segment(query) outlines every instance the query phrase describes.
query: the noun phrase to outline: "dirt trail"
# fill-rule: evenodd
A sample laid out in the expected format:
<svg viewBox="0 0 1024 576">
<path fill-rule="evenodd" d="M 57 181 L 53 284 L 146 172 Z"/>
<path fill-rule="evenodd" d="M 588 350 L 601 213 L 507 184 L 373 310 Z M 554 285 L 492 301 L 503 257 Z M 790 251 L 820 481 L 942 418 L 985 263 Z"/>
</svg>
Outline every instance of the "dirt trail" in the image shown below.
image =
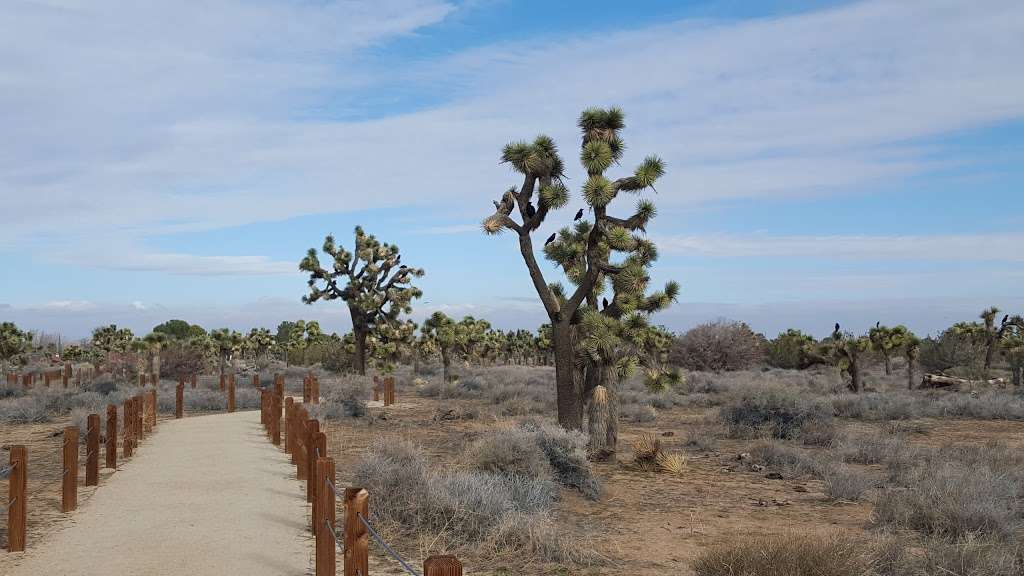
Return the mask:
<svg viewBox="0 0 1024 576">
<path fill-rule="evenodd" d="M 312 573 L 312 545 L 307 528 L 308 516 L 302 483 L 294 479 L 294 467 L 288 464 L 287 456 L 268 442 L 260 427 L 258 410 L 161 422 L 156 433 L 145 440 L 137 454 L 101 485 L 94 495 L 66 518 L 63 528 L 40 541 L 30 542 L 25 554 L 5 554 L 0 564 L 0 572 L 12 576 L 129 576 L 181 575 L 198 576 L 248 575 L 300 576 Z"/>
</svg>

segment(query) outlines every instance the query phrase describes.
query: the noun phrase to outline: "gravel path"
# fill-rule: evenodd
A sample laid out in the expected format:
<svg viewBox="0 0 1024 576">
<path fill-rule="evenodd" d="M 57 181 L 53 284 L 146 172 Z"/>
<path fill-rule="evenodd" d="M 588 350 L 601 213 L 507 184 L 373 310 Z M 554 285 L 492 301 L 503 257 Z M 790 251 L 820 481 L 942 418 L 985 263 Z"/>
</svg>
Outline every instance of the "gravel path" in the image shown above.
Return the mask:
<svg viewBox="0 0 1024 576">
<path fill-rule="evenodd" d="M 211 576 L 301 576 L 313 573 L 313 545 L 307 529 L 308 515 L 302 483 L 297 480 L 286 455 L 267 441 L 259 422 L 259 410 L 161 421 L 155 434 L 144 440 L 138 452 L 99 487 L 93 496 L 67 517 L 65 527 L 41 541 L 28 543 L 28 550 L 7 567 L 9 576 L 154 576 L 158 575 Z"/>
</svg>

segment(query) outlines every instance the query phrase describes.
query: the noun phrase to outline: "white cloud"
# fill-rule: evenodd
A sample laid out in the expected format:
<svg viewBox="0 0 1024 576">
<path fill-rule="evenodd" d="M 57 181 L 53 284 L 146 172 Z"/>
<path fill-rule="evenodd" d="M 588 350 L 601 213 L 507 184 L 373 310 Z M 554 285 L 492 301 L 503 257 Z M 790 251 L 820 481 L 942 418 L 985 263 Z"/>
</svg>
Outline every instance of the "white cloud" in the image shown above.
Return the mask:
<svg viewBox="0 0 1024 576">
<path fill-rule="evenodd" d="M 371 3 L 237 3 L 223 0 L 209 4 L 202 14 L 175 7 L 107 2 L 19 3 L 0 14 L 0 119 L 7 137 L 0 144 L 0 242 L 42 233 L 70 235 L 114 227 L 144 234 L 215 227 L 322 212 L 455 200 L 483 211 L 513 178 L 495 160 L 503 142 L 549 131 L 573 159 L 574 117 L 586 105 L 617 103 L 629 113 L 627 166 L 650 151 L 665 156 L 670 170 L 658 201 L 668 205 L 724 198 L 813 194 L 916 174 L 949 164 L 940 145 L 921 146 L 922 139 L 1024 116 L 1024 76 L 1013 73 L 1024 54 L 1024 4 L 1010 0 L 987 2 L 983 8 L 964 2 L 870 2 L 814 13 L 744 22 L 684 22 L 644 29 L 484 47 L 443 61 L 385 70 L 360 64 L 360 50 L 437 23 L 453 10 L 448 4 L 429 0 L 394 0 Z M 359 91 L 391 82 L 450 92 L 451 102 L 428 110 L 366 121 L 335 121 L 310 115 L 328 93 L 343 103 Z"/>
<path fill-rule="evenodd" d="M 999 261 L 1024 262 L 1024 233 L 1005 233 L 1003 234 L 839 236 L 777 236 L 757 234 L 737 235 L 666 236 L 657 238 L 658 247 L 667 253 L 691 256 L 720 257 L 787 257 L 837 259 L 969 261 Z"/>
</svg>

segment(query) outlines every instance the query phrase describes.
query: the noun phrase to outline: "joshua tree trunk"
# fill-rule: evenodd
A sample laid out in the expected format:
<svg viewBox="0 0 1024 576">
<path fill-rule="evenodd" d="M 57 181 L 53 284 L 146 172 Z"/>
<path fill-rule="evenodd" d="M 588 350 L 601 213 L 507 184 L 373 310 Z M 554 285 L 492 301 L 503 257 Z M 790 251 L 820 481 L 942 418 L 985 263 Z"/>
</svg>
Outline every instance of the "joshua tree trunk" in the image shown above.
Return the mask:
<svg viewBox="0 0 1024 576">
<path fill-rule="evenodd" d="M 446 348 L 441 348 L 441 353 L 443 368 L 443 381 L 447 383 L 451 381 L 450 367 L 451 363 L 450 354 L 449 350 Z"/>
<path fill-rule="evenodd" d="M 588 448 L 589 456 L 596 460 L 605 460 L 611 453 L 605 443 L 606 437 L 605 430 L 607 430 L 610 419 L 608 396 L 607 391 L 604 387 L 598 386 L 593 389 L 588 407 L 588 429 L 589 435 Z"/>
<path fill-rule="evenodd" d="M 1022 385 L 1022 379 L 1024 379 L 1024 366 L 1013 366 L 1012 379 L 1013 385 L 1018 387 Z"/>
<path fill-rule="evenodd" d="M 883 352 L 884 366 L 886 376 L 892 374 L 892 367 L 891 358 L 888 352 Z"/>
<path fill-rule="evenodd" d="M 855 393 L 860 393 L 862 390 L 862 381 L 859 363 L 860 362 L 859 358 L 855 355 L 849 359 L 849 365 L 847 370 L 851 378 L 850 386 L 850 390 Z"/>
<path fill-rule="evenodd" d="M 984 363 L 984 377 L 988 379 L 998 341 L 998 337 L 992 336 L 990 334 L 986 347 L 986 351 Z"/>
<path fill-rule="evenodd" d="M 582 407 L 583 393 L 580 375 L 575 365 L 575 342 L 574 327 L 567 320 L 552 323 L 552 342 L 555 358 L 556 384 L 556 402 L 559 424 L 567 430 L 582 430 Z"/>
<path fill-rule="evenodd" d="M 369 328 L 364 320 L 362 311 L 352 304 L 349 308 L 353 326 L 353 332 L 355 343 L 355 351 L 353 357 L 353 369 L 360 375 L 366 375 L 366 357 L 367 353 L 366 344 Z"/>
<path fill-rule="evenodd" d="M 913 390 L 915 387 L 914 383 L 915 377 L 914 362 L 914 358 L 908 356 L 907 361 L 907 370 L 908 386 L 908 390 Z"/>
</svg>

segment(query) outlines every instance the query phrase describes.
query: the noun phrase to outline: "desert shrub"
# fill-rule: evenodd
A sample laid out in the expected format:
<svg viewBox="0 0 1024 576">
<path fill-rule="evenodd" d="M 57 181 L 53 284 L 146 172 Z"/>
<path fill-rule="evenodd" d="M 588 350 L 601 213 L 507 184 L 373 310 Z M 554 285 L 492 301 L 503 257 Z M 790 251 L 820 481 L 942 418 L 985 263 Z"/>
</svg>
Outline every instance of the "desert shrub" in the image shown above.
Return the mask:
<svg viewBox="0 0 1024 576">
<path fill-rule="evenodd" d="M 236 410 L 251 410 L 261 408 L 261 401 L 259 391 L 248 387 L 236 389 Z"/>
<path fill-rule="evenodd" d="M 919 399 L 905 393 L 889 393 L 883 394 L 874 392 L 857 394 L 846 394 L 835 397 L 831 402 L 835 415 L 849 418 L 874 421 L 879 420 L 899 420 L 917 418 L 922 413 Z"/>
<path fill-rule="evenodd" d="M 546 455 L 550 464 L 556 481 L 565 486 L 577 489 L 587 498 L 596 499 L 600 497 L 601 487 L 586 457 L 587 438 L 579 431 L 568 431 L 556 425 L 548 423 L 524 422 L 521 426 L 525 430 L 534 434 L 540 447 Z"/>
<path fill-rule="evenodd" d="M 712 451 L 716 449 L 720 438 L 724 433 L 720 426 L 710 423 L 703 423 L 694 426 L 688 429 L 684 441 L 685 447 L 700 451 Z"/>
<path fill-rule="evenodd" d="M 181 378 L 188 378 L 192 375 L 202 373 L 205 368 L 205 355 L 201 349 L 185 343 L 176 343 L 162 347 L 160 351 L 160 376 L 177 382 Z"/>
<path fill-rule="evenodd" d="M 649 405 L 633 404 L 621 405 L 619 412 L 619 418 L 634 423 L 646 423 L 656 421 L 657 413 L 653 407 Z"/>
<path fill-rule="evenodd" d="M 465 461 L 474 469 L 485 472 L 522 475 L 530 478 L 552 480 L 552 470 L 546 454 L 539 445 L 535 434 L 519 428 L 493 430 L 471 444 L 465 455 Z"/>
<path fill-rule="evenodd" d="M 11 424 L 24 424 L 46 422 L 50 421 L 52 416 L 45 398 L 37 395 L 27 395 L 25 396 L 17 397 L 0 400 L 0 422 Z"/>
<path fill-rule="evenodd" d="M 839 440 L 836 447 L 841 457 L 844 462 L 870 465 L 883 463 L 898 457 L 906 444 L 906 440 L 902 436 L 879 432 L 862 434 L 845 434 Z"/>
<path fill-rule="evenodd" d="M 890 470 L 890 478 L 896 485 L 882 491 L 875 503 L 875 523 L 916 530 L 924 534 L 948 538 L 962 538 L 974 533 L 1009 539 L 1024 527 L 1024 505 L 1021 500 L 1024 489 L 1024 456 L 999 445 L 952 447 L 932 452 L 919 452 L 916 461 L 899 460 Z"/>
<path fill-rule="evenodd" d="M 984 376 L 984 344 L 976 341 L 966 334 L 960 334 L 950 329 L 943 332 L 936 338 L 926 338 L 921 342 L 918 360 L 921 369 L 927 373 L 954 373 L 970 378 L 980 378 Z"/>
<path fill-rule="evenodd" d="M 765 354 L 767 363 L 771 366 L 786 369 L 803 369 L 812 364 L 806 349 L 815 343 L 813 337 L 803 334 L 800 330 L 790 329 L 785 332 L 780 333 L 777 337 L 767 342 L 765 346 Z"/>
<path fill-rule="evenodd" d="M 735 436 L 748 436 L 759 433 L 766 433 L 776 438 L 787 439 L 798 437 L 802 429 L 810 425 L 823 426 L 830 424 L 833 418 L 831 407 L 819 399 L 807 398 L 795 390 L 775 386 L 749 387 L 737 392 L 731 400 L 719 409 L 719 419 L 729 427 L 730 433 Z"/>
<path fill-rule="evenodd" d="M 311 417 L 323 420 L 339 420 L 345 418 L 356 418 L 365 416 L 368 412 L 366 400 L 371 381 L 366 377 L 354 375 L 347 375 L 338 380 L 332 380 L 321 382 L 321 399 L 320 404 L 309 405 Z"/>
<path fill-rule="evenodd" d="M 519 475 L 470 471 L 438 473 L 433 471 L 423 453 L 409 442 L 381 442 L 373 444 L 355 469 L 355 482 L 375 494 L 374 521 L 385 529 L 409 536 L 431 533 L 446 547 L 455 549 L 472 545 L 488 548 L 502 554 L 532 553 L 558 562 L 578 555 L 571 541 L 563 537 L 555 530 L 541 530 L 550 521 L 549 516 L 557 491 L 552 482 Z"/>
<path fill-rule="evenodd" d="M 756 444 L 748 450 L 753 460 L 777 471 L 787 477 L 795 477 L 808 476 L 820 478 L 833 466 L 833 462 L 804 450 L 783 444 L 774 440 L 766 440 Z"/>
<path fill-rule="evenodd" d="M 714 322 L 700 325 L 688 331 L 676 339 L 670 352 L 669 362 L 692 370 L 717 371 L 730 370 L 740 370 L 752 367 L 763 359 L 763 337 L 753 332 L 745 323 L 722 320 Z"/>
<path fill-rule="evenodd" d="M 874 478 L 867 474 L 845 465 L 833 465 L 825 468 L 822 477 L 825 483 L 825 493 L 829 500 L 855 502 L 861 500 L 866 492 L 877 484 Z"/>
<path fill-rule="evenodd" d="M 117 389 L 117 385 L 110 374 L 105 374 L 99 375 L 91 381 L 80 386 L 80 389 L 84 391 L 91 391 L 103 395 L 108 395 Z"/>
<path fill-rule="evenodd" d="M 915 564 L 908 568 L 917 572 L 905 569 L 900 574 L 916 574 L 942 576 L 954 575 L 975 576 L 1003 576 L 1024 574 L 1024 551 L 1019 544 L 1012 544 L 974 533 L 951 540 L 943 539 L 930 539 L 925 542 L 923 556 L 911 561 Z"/>
<path fill-rule="evenodd" d="M 865 552 L 863 543 L 842 535 L 814 536 L 807 534 L 793 534 L 791 535 L 756 538 L 739 538 L 732 542 L 707 549 L 700 553 L 691 566 L 698 576 L 863 576 L 870 573 L 871 559 Z"/>
<path fill-rule="evenodd" d="M 220 391 L 196 388 L 198 389 L 186 389 L 184 395 L 184 409 L 191 411 L 222 411 L 227 409 L 227 402 L 226 395 Z"/>
</svg>

